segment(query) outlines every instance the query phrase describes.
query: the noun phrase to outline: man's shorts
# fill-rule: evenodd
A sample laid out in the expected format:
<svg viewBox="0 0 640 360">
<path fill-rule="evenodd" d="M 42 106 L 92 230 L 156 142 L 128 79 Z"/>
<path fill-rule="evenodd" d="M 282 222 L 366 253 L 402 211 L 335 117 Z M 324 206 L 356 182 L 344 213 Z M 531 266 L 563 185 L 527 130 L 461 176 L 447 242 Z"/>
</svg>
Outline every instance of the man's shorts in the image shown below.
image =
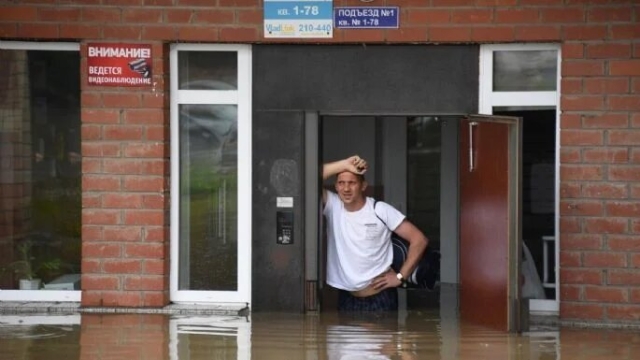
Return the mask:
<svg viewBox="0 0 640 360">
<path fill-rule="evenodd" d="M 338 306 L 338 310 L 348 312 L 371 311 L 396 311 L 398 308 L 398 294 L 396 288 L 388 288 L 374 295 L 366 297 L 357 297 L 352 295 L 349 291 L 339 290 Z"/>
</svg>

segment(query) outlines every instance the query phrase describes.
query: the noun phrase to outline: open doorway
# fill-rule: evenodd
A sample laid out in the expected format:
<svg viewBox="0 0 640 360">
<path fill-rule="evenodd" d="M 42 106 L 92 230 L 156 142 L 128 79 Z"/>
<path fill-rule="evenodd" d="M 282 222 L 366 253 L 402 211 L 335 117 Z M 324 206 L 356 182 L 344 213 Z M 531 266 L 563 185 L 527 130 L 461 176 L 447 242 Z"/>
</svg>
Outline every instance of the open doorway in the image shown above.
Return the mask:
<svg viewBox="0 0 640 360">
<path fill-rule="evenodd" d="M 479 62 L 479 45 L 427 45 L 423 44 L 381 45 L 347 45 L 258 44 L 251 47 L 252 71 L 252 152 L 253 209 L 252 272 L 252 308 L 258 310 L 288 310 L 302 308 L 315 312 L 318 285 L 321 281 L 318 271 L 319 255 L 307 252 L 311 248 L 317 251 L 318 215 L 318 165 L 321 129 L 309 120 L 315 116 L 317 125 L 320 116 L 335 115 L 372 115 L 376 117 L 406 117 L 411 115 L 472 113 L 478 110 Z M 296 239 L 301 239 L 285 247 L 268 238 L 277 231 L 276 217 L 269 214 L 278 205 L 277 197 L 293 197 L 292 211 L 295 219 Z M 290 176 L 290 187 L 283 188 L 272 184 L 275 166 L 285 162 L 291 165 L 286 168 L 286 174 L 295 175 L 304 170 L 304 176 Z M 392 154 L 394 158 L 384 162 L 389 166 L 406 166 L 406 158 Z M 282 284 L 274 288 L 272 278 L 282 279 Z M 394 175 L 407 173 L 393 170 L 382 173 Z M 442 221 L 456 219 L 452 216 L 442 216 Z M 347 143 L 357 134 L 343 137 Z M 305 193 L 302 198 L 297 198 L 301 191 Z M 455 269 L 446 275 L 456 275 Z M 402 128 L 406 130 L 406 118 Z M 391 133 L 383 129 L 383 135 Z M 456 164 L 448 161 L 445 165 Z M 399 163 L 395 159 L 405 160 Z"/>
<path fill-rule="evenodd" d="M 544 309 L 540 304 L 547 300 L 553 300 L 557 298 L 555 243 L 556 199 L 555 189 L 556 167 L 555 163 L 556 155 L 556 112 L 555 107 L 511 107 L 495 107 L 493 111 L 495 115 L 514 116 L 521 118 L 523 130 L 522 143 L 522 228 L 524 249 L 523 272 L 524 281 L 523 288 L 523 297 L 528 298 L 537 303 L 535 307 Z"/>
<path fill-rule="evenodd" d="M 443 122 L 452 126 L 462 117 L 458 116 L 386 116 L 382 115 L 348 116 L 331 115 L 321 117 L 321 139 L 320 154 L 321 162 L 328 162 L 342 159 L 355 154 L 367 159 L 369 166 L 366 178 L 368 185 L 366 195 L 380 201 L 385 201 L 400 211 L 428 237 L 430 249 L 441 251 L 441 183 L 443 178 L 442 167 L 442 144 Z M 419 289 L 401 290 L 399 296 L 401 309 L 423 309 L 439 307 L 439 279 L 434 290 Z M 321 241 L 319 258 L 320 296 L 321 308 L 329 311 L 336 308 L 337 295 L 334 290 L 324 284 L 324 271 L 326 243 L 324 237 Z M 322 186 L 333 190 L 333 179 L 328 179 Z M 444 175 L 451 182 L 455 182 L 456 172 Z M 457 242 L 457 236 L 445 236 L 449 241 Z M 458 211 L 452 207 L 449 211 Z M 446 256 L 454 256 L 448 252 Z"/>
<path fill-rule="evenodd" d="M 530 256 L 522 264 L 530 279 L 523 288 L 523 296 L 530 298 L 529 305 L 531 313 L 556 314 L 559 310 L 559 255 L 560 251 L 559 224 L 559 130 L 559 117 L 561 50 L 559 44 L 487 44 L 480 47 L 480 64 L 479 113 L 517 116 L 522 119 L 523 135 L 522 155 L 523 159 L 522 196 L 523 242 Z"/>
<path fill-rule="evenodd" d="M 514 280 L 520 277 L 521 222 L 520 217 L 521 195 L 521 120 L 515 117 L 483 116 L 334 116 L 320 117 L 320 158 L 323 163 L 336 161 L 356 154 L 368 160 L 369 166 L 366 177 L 368 184 L 366 195 L 388 203 L 400 211 L 429 238 L 429 247 L 442 253 L 442 264 L 449 264 L 450 270 L 440 267 L 440 271 L 461 271 L 460 282 L 454 277 L 447 278 L 454 286 L 460 283 L 460 299 L 476 299 L 479 303 L 461 301 L 460 314 L 487 313 L 484 309 L 499 299 L 500 305 L 489 319 L 482 315 L 475 318 L 509 330 L 517 329 L 520 312 L 520 293 Z M 399 310 L 439 308 L 443 305 L 440 296 L 442 288 L 440 282 L 433 290 L 415 289 L 399 291 Z M 322 237 L 319 248 L 320 300 L 322 309 L 330 311 L 337 308 L 336 290 L 324 285 L 326 240 Z M 333 191 L 333 179 L 328 179 L 322 186 Z M 466 131 L 456 131 L 462 125 Z"/>
</svg>

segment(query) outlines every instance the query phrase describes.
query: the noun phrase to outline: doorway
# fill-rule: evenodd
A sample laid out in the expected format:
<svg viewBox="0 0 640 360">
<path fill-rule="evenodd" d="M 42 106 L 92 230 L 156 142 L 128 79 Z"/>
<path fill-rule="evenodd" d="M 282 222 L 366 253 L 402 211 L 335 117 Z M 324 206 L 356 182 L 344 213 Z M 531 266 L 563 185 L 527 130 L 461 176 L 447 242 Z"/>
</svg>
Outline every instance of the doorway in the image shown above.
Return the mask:
<svg viewBox="0 0 640 360">
<path fill-rule="evenodd" d="M 450 126 L 459 120 L 459 116 L 435 116 L 397 115 L 393 116 L 375 115 L 353 116 L 330 115 L 321 117 L 321 162 L 327 162 L 343 159 L 356 153 L 367 160 L 370 166 L 366 176 L 368 185 L 366 195 L 388 203 L 400 211 L 427 236 L 431 248 L 440 251 L 441 225 L 441 212 L 452 214 L 456 209 L 447 205 L 442 209 L 441 195 L 442 127 L 445 122 Z M 410 309 L 438 307 L 439 286 L 433 291 L 415 289 L 400 292 L 400 305 Z M 335 291 L 324 286 L 324 251 L 326 244 L 323 237 L 319 254 L 320 293 L 321 309 L 335 309 Z M 328 179 L 322 186 L 333 191 L 333 179 Z M 447 236 L 446 239 L 458 239 L 453 236 Z M 454 255 L 447 251 L 447 257 Z M 447 177 L 456 175 L 447 173 Z"/>
<path fill-rule="evenodd" d="M 318 124 L 321 116 L 338 116 L 405 117 L 427 114 L 454 114 L 475 112 L 478 108 L 479 45 L 426 46 L 420 45 L 286 45 L 266 44 L 252 46 L 253 71 L 252 106 L 252 180 L 254 185 L 252 219 L 251 269 L 252 309 L 258 311 L 290 311 L 294 309 L 310 309 L 306 300 L 314 298 L 319 278 L 316 256 L 309 256 L 307 249 L 317 247 L 317 231 L 312 222 L 318 223 L 318 155 L 314 157 L 310 152 L 319 152 L 320 127 L 311 127 L 309 119 L 315 117 Z M 285 245 L 277 243 L 277 211 L 289 211 L 293 217 L 294 242 Z M 399 157 L 390 152 L 391 159 L 384 161 L 387 166 L 406 166 L 406 156 Z M 407 209 L 406 192 L 399 198 L 390 200 L 393 194 L 386 194 L 385 200 L 404 204 L 402 209 Z M 449 220 L 448 228 L 455 228 L 455 216 L 444 216 L 442 212 L 441 226 Z M 289 200 L 290 208 L 279 208 L 281 198 Z M 380 173 L 394 175 L 407 174 L 405 170 Z M 441 166 L 457 166 L 455 161 L 444 161 Z M 382 128 L 382 135 L 390 135 L 394 131 Z M 386 186 L 377 191 L 390 192 L 393 188 Z M 446 273 L 458 279 L 454 270 Z M 282 281 L 276 286 L 272 282 L 276 278 Z M 352 141 L 345 135 L 345 142 Z M 455 142 L 443 146 L 455 146 Z"/>
<path fill-rule="evenodd" d="M 530 312 L 541 314 L 557 314 L 559 310 L 559 258 L 560 254 L 559 221 L 559 203 L 560 191 L 559 184 L 560 144 L 559 140 L 560 126 L 559 116 L 561 57 L 561 48 L 559 44 L 488 44 L 480 46 L 480 66 L 479 111 L 484 114 L 495 114 L 521 117 L 523 126 L 522 161 L 523 172 L 522 187 L 523 249 L 525 256 L 523 267 L 526 280 L 523 289 L 523 296 L 529 298 Z"/>
<path fill-rule="evenodd" d="M 459 241 L 486 242 L 482 245 L 491 249 L 493 235 L 504 230 L 500 238 L 503 253 L 496 255 L 505 259 L 505 266 L 493 274 L 502 283 L 490 294 L 500 296 L 504 302 L 504 311 L 500 327 L 512 329 L 517 325 L 506 325 L 507 320 L 513 322 L 519 309 L 517 302 L 519 292 L 513 281 L 519 274 L 519 209 L 519 120 L 514 118 L 475 117 L 474 124 L 482 121 L 484 142 L 477 145 L 459 140 L 457 134 L 458 125 L 468 120 L 466 116 L 457 115 L 443 116 L 377 116 L 373 115 L 363 116 L 328 115 L 320 117 L 320 163 L 339 160 L 355 154 L 367 159 L 369 167 L 366 177 L 368 184 L 366 195 L 390 204 L 405 214 L 429 239 L 429 247 L 442 253 L 441 271 L 458 272 L 458 258 L 470 252 L 459 253 Z M 469 201 L 469 191 L 458 201 L 458 187 L 464 185 L 464 171 L 458 168 L 458 157 L 463 155 L 458 143 L 463 147 L 484 146 L 488 148 L 475 149 L 485 162 L 489 150 L 504 156 L 504 161 L 497 166 L 508 170 L 508 176 L 499 175 L 500 190 L 497 195 L 500 206 L 491 205 L 497 216 L 504 216 L 505 222 L 496 228 L 489 227 L 474 231 L 469 235 L 463 233 L 459 240 L 458 233 L 468 226 L 455 220 L 460 213 L 463 221 L 467 203 L 474 207 L 483 206 L 482 199 Z M 403 290 L 399 292 L 400 310 L 431 309 L 440 307 L 440 291 L 443 278 L 439 277 L 436 288 L 432 290 L 420 289 Z M 318 280 L 320 309 L 330 311 L 337 308 L 337 291 L 324 285 L 326 239 L 321 235 L 318 256 L 319 276 Z M 478 271 L 472 261 L 466 259 L 466 278 L 462 279 L 466 287 L 478 281 L 486 271 Z M 489 134 L 495 134 L 490 125 L 496 127 L 497 136 L 504 138 L 501 146 L 492 146 Z M 462 306 L 463 311 L 475 313 L 480 308 L 471 304 Z M 333 178 L 320 185 L 329 190 L 333 190 Z M 475 172 L 474 182 L 486 167 L 484 164 Z M 457 279 L 448 276 L 449 285 L 457 286 Z M 474 296 L 483 297 L 482 290 L 474 290 Z"/>
</svg>

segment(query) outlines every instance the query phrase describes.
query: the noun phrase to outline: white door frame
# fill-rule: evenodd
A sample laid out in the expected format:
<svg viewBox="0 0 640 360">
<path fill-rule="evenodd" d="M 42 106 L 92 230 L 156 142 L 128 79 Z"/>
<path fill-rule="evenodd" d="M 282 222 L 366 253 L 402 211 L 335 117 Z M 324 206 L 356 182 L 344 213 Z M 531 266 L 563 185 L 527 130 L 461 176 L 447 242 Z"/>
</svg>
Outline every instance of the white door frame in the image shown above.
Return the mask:
<svg viewBox="0 0 640 360">
<path fill-rule="evenodd" d="M 480 50 L 479 101 L 479 114 L 493 115 L 493 108 L 497 106 L 516 106 L 521 107 L 554 106 L 556 110 L 556 126 L 555 187 L 555 217 L 554 221 L 555 227 L 555 295 L 555 299 L 530 299 L 530 312 L 546 312 L 557 313 L 559 309 L 560 292 L 559 281 L 559 195 L 560 174 L 559 168 L 560 160 L 560 110 L 559 106 L 561 70 L 561 48 L 559 44 L 491 44 L 489 45 L 481 45 Z M 507 92 L 493 91 L 493 55 L 495 51 L 535 51 L 538 50 L 552 50 L 557 51 L 557 79 L 556 91 L 519 91 Z"/>
<path fill-rule="evenodd" d="M 252 68 L 251 45 L 213 44 L 172 44 L 170 51 L 170 86 L 171 98 L 170 119 L 171 141 L 171 220 L 170 235 L 171 239 L 170 296 L 172 302 L 181 303 L 198 303 L 235 304 L 240 303 L 251 304 L 251 268 L 252 204 L 251 200 L 252 186 L 251 166 L 252 162 L 251 86 Z M 237 291 L 208 291 L 178 290 L 180 221 L 179 156 L 179 115 L 178 108 L 180 104 L 237 104 L 238 111 L 238 217 Z M 223 90 L 178 90 L 178 55 L 179 51 L 233 51 L 238 53 L 238 87 L 237 91 Z"/>
</svg>

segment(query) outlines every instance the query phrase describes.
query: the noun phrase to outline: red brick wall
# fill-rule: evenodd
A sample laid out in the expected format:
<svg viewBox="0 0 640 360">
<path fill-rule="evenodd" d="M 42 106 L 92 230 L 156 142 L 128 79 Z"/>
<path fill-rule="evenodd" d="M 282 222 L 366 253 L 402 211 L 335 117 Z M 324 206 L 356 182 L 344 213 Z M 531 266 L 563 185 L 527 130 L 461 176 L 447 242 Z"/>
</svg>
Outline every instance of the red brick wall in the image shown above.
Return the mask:
<svg viewBox="0 0 640 360">
<path fill-rule="evenodd" d="M 640 6 L 636 0 L 378 0 L 368 5 L 399 5 L 402 9 L 400 30 L 335 30 L 333 40 L 301 40 L 296 42 L 455 43 L 562 42 L 561 155 L 561 318 L 570 319 L 624 321 L 640 319 L 640 207 L 637 203 L 640 196 Z M 153 90 L 100 88 L 82 85 L 84 182 L 83 239 L 83 305 L 160 306 L 167 302 L 168 251 L 167 100 L 166 72 L 155 72 Z M 165 68 L 167 52 L 162 42 L 275 42 L 262 37 L 262 0 L 25 0 L 0 4 L 0 39 L 65 39 L 75 41 L 120 41 L 154 43 L 155 69 Z M 335 0 L 334 5 L 362 5 L 358 0 Z"/>
<path fill-rule="evenodd" d="M 152 50 L 153 86 L 145 88 L 96 87 L 87 85 L 86 58 L 87 45 L 81 47 L 83 60 L 82 75 L 82 149 L 83 161 L 82 300 L 83 306 L 159 307 L 169 302 L 169 176 L 169 111 L 168 82 L 165 78 L 167 62 L 162 59 L 168 58 L 167 47 L 155 41 Z"/>
</svg>

